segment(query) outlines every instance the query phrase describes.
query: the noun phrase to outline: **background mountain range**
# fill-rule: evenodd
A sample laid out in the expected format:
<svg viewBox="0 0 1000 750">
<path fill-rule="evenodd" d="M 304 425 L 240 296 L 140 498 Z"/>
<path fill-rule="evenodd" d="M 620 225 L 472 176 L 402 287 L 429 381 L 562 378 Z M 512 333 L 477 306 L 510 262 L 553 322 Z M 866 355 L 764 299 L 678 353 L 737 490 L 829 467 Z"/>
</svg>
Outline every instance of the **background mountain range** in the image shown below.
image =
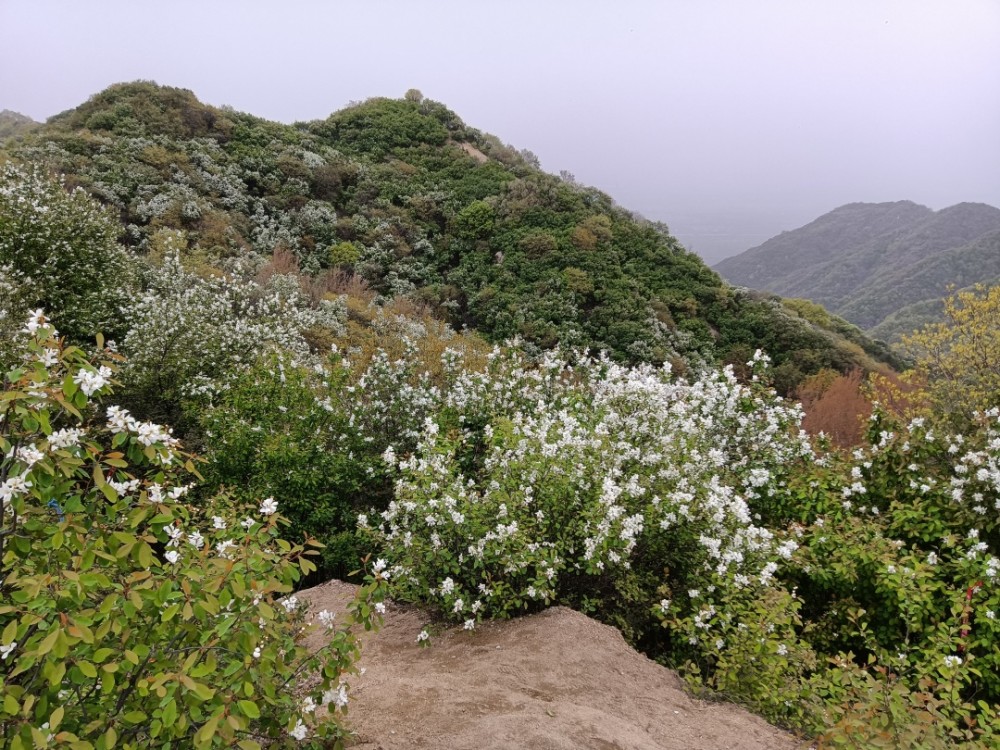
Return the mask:
<svg viewBox="0 0 1000 750">
<path fill-rule="evenodd" d="M 717 264 L 714 268 L 733 284 L 774 292 L 785 297 L 808 298 L 882 339 L 891 340 L 937 317 L 943 297 L 951 286 L 962 288 L 978 283 L 993 284 L 1000 275 L 1000 209 L 982 203 L 962 203 L 937 211 L 909 201 L 886 203 L 855 203 L 842 206 L 793 231 L 784 232 L 762 244 Z"/>
</svg>

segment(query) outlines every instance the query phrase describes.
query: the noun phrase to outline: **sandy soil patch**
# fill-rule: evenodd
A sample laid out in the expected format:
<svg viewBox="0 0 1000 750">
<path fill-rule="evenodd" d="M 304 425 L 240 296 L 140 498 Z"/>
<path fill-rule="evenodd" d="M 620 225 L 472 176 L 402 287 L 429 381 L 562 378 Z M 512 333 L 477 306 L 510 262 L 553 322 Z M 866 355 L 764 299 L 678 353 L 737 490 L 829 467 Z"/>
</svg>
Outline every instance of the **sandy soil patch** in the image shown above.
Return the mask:
<svg viewBox="0 0 1000 750">
<path fill-rule="evenodd" d="M 366 636 L 360 665 L 366 672 L 351 679 L 350 724 L 357 733 L 356 750 L 401 750 L 405 749 L 468 750 L 527 748 L 542 750 L 786 750 L 803 747 L 801 742 L 736 706 L 698 701 L 685 693 L 679 677 L 630 648 L 616 630 L 561 606 L 518 620 L 480 625 L 475 632 L 452 628 L 434 637 L 432 648 L 420 649 L 415 640 L 427 618 L 416 608 L 390 604 L 385 625 L 378 634 Z M 342 611 L 353 594 L 353 587 L 336 580 L 298 594 L 315 610 Z"/>
</svg>

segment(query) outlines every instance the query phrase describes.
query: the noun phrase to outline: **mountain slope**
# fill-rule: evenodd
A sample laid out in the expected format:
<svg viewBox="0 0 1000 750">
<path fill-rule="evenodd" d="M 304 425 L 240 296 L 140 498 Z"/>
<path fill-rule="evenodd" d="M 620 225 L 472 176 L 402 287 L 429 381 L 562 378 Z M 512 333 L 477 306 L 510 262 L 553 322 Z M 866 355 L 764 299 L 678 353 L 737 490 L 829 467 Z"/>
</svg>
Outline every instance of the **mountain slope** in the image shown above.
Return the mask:
<svg viewBox="0 0 1000 750">
<path fill-rule="evenodd" d="M 997 234 L 1000 230 L 1000 209 L 983 204 L 963 203 L 936 212 L 911 202 L 875 204 L 850 204 L 839 208 L 794 231 L 785 232 L 759 246 L 718 264 L 715 268 L 732 283 L 771 291 L 785 296 L 810 298 L 865 329 L 872 329 L 907 306 L 942 298 L 948 285 L 964 286 L 1000 275 L 1000 255 L 997 251 Z"/>
<path fill-rule="evenodd" d="M 542 172 L 533 157 L 469 126 L 443 105 L 411 92 L 403 100 L 373 99 L 337 112 L 323 121 L 285 125 L 201 103 L 190 91 L 139 82 L 112 86 L 79 107 L 56 116 L 12 152 L 15 157 L 62 174 L 68 186 L 82 186 L 121 214 L 125 242 L 136 254 L 162 255 L 164 245 L 178 242 L 202 263 L 219 270 L 234 256 L 263 259 L 278 251 L 292 253 L 302 271 L 357 279 L 383 298 L 407 297 L 453 325 L 475 327 L 495 341 L 518 336 L 531 347 L 580 346 L 607 350 L 618 359 L 684 362 L 717 361 L 745 362 L 757 346 L 769 350 L 785 387 L 819 368 L 876 367 L 893 356 L 855 331 L 846 339 L 840 326 L 824 327 L 786 308 L 775 298 L 733 290 L 659 225 L 638 220 L 604 194 Z"/>
<path fill-rule="evenodd" d="M 29 132 L 40 125 L 29 117 L 13 111 L 4 109 L 0 113 L 0 142 Z"/>
</svg>

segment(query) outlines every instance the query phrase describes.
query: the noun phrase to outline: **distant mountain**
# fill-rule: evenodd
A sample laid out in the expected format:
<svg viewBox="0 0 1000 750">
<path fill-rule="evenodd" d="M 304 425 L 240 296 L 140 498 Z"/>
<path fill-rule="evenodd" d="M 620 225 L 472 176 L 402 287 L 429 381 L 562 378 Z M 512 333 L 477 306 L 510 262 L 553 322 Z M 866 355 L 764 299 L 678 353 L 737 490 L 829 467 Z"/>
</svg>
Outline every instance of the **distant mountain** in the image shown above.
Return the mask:
<svg viewBox="0 0 1000 750">
<path fill-rule="evenodd" d="M 714 266 L 721 275 L 735 285 L 770 291 L 785 297 L 811 299 L 862 328 L 888 340 L 936 317 L 935 307 L 951 285 L 963 287 L 1000 278 L 1000 209 L 985 204 L 963 203 L 938 211 L 907 201 L 875 204 L 857 203 L 845 205 L 796 230 L 783 233 L 754 248 Z"/>
<path fill-rule="evenodd" d="M 29 132 L 41 124 L 24 115 L 10 110 L 5 109 L 0 112 L 0 141 Z"/>
</svg>

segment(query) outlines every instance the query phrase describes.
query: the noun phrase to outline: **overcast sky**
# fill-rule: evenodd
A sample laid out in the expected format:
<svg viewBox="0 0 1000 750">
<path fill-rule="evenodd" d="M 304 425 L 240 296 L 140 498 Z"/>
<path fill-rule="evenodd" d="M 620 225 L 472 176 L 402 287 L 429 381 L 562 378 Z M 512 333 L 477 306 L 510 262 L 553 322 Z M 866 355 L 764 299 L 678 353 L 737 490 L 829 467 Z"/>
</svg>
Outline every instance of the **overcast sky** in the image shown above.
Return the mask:
<svg viewBox="0 0 1000 750">
<path fill-rule="evenodd" d="M 647 0 L 493 2 L 289 0 L 118 1 L 0 0 L 0 105 L 40 120 L 77 105 L 111 83 L 139 79 L 192 89 L 201 100 L 285 122 L 321 118 L 357 99 L 401 95 L 411 87 L 451 107 L 469 124 L 537 154 L 548 171 L 567 170 L 645 216 L 665 221 L 683 241 L 711 259 L 749 247 L 846 202 L 913 200 L 937 209 L 966 200 L 1000 205 L 1000 0 Z"/>
</svg>

